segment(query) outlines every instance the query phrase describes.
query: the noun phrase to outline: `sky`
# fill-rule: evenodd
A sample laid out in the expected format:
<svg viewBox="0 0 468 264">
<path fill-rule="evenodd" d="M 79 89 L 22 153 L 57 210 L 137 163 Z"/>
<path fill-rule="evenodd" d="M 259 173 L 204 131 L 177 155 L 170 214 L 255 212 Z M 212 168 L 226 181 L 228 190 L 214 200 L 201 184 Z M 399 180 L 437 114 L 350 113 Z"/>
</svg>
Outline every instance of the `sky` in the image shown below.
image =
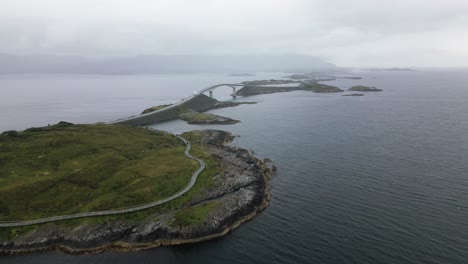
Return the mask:
<svg viewBox="0 0 468 264">
<path fill-rule="evenodd" d="M 0 0 L 0 53 L 19 54 L 44 54 L 81 55 L 91 57 L 120 57 L 151 54 L 163 55 L 196 54 L 236 55 L 265 54 L 300 54 L 316 56 L 341 66 L 428 67 L 451 67 L 468 66 L 468 0 L 261 0 L 38 0 Z"/>
</svg>

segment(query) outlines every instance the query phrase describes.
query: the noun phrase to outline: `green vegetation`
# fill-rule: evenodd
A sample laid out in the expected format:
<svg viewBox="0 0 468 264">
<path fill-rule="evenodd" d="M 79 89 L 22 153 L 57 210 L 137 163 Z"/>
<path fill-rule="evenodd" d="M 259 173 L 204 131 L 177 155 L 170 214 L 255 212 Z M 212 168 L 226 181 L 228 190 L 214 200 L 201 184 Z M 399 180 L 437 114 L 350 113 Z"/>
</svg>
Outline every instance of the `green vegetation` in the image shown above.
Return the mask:
<svg viewBox="0 0 468 264">
<path fill-rule="evenodd" d="M 292 74 L 294 75 L 287 76 L 287 78 L 295 80 L 306 79 L 311 79 L 314 77 L 310 74 Z"/>
<path fill-rule="evenodd" d="M 341 96 L 348 96 L 355 97 L 364 96 L 364 94 L 358 93 L 354 93 L 350 94 L 345 94 Z"/>
<path fill-rule="evenodd" d="M 382 91 L 384 91 L 375 87 L 371 87 L 360 85 L 356 86 L 354 86 L 349 89 L 350 91 L 354 91 L 367 92 L 371 91 L 375 92 Z"/>
<path fill-rule="evenodd" d="M 204 203 L 183 209 L 177 212 L 175 216 L 175 221 L 171 225 L 179 226 L 183 226 L 200 224 L 204 222 L 209 214 L 217 207 L 218 203 L 217 201 L 212 201 L 210 202 Z"/>
<path fill-rule="evenodd" d="M 101 152 L 106 149 L 106 144 L 115 151 L 119 150 L 127 156 L 133 155 L 139 156 L 137 145 L 150 141 L 154 149 L 160 148 L 167 150 L 174 147 L 174 153 L 163 158 L 169 160 L 175 158 L 175 161 L 162 168 L 166 170 L 173 169 L 172 177 L 158 177 L 160 168 L 158 163 L 151 164 L 152 171 L 156 172 L 155 177 L 144 178 L 148 184 L 143 188 L 130 190 L 116 191 L 112 190 L 106 195 L 115 197 L 114 203 L 120 204 L 119 200 L 133 195 L 138 196 L 141 191 L 152 186 L 159 189 L 162 185 L 174 191 L 166 191 L 170 194 L 163 197 L 151 196 L 146 202 L 151 202 L 168 196 L 183 188 L 188 182 L 193 172 L 199 165 L 182 155 L 185 148 L 179 140 L 173 136 L 144 129 L 120 126 L 98 125 L 82 125 L 68 126 L 63 124 L 34 130 L 38 132 L 15 132 L 13 138 L 4 133 L 0 137 L 0 157 L 8 156 L 6 149 L 11 148 L 13 144 L 23 149 L 23 156 L 17 155 L 19 162 L 24 162 L 29 156 L 34 158 L 35 146 L 44 151 L 49 148 L 43 146 L 47 141 L 56 140 L 63 140 L 67 134 L 71 134 L 71 140 L 77 142 L 81 140 L 82 148 L 97 149 Z M 0 228 L 0 237 L 10 239 L 47 225 L 57 225 L 63 229 L 73 228 L 80 225 L 97 224 L 107 221 L 116 220 L 132 223 L 137 223 L 186 206 L 209 190 L 216 188 L 216 180 L 212 177 L 219 173 L 223 174 L 223 164 L 219 159 L 208 153 L 200 143 L 201 139 L 199 133 L 187 132 L 182 135 L 192 143 L 191 154 L 204 160 L 206 164 L 205 170 L 200 174 L 194 187 L 184 195 L 168 203 L 145 210 L 122 215 L 94 217 L 66 220 L 47 224 L 9 228 Z M 46 198 L 42 198 L 43 194 L 34 190 L 35 179 L 44 175 L 28 174 L 16 180 L 12 177 L 3 173 L 9 170 L 2 166 L 13 161 L 0 161 L 0 207 L 3 215 L 0 216 L 0 221 L 11 220 L 23 220 L 51 216 L 52 214 L 41 213 L 43 210 L 49 212 L 58 212 L 56 205 L 62 203 L 67 203 L 73 206 L 69 201 L 74 199 L 61 200 L 63 196 L 74 197 L 88 196 L 87 191 L 94 191 L 86 187 L 72 186 L 77 189 L 69 194 L 67 188 L 57 188 L 58 186 L 45 190 L 45 194 L 51 194 Z M 13 201 L 5 195 L 4 189 L 13 189 L 18 185 L 18 181 L 25 181 L 18 186 L 30 186 L 31 195 L 15 196 L 19 201 Z M 101 160 L 90 157 L 86 158 L 86 152 L 82 151 L 82 155 L 77 155 L 67 162 L 72 164 L 75 159 L 81 158 L 86 159 L 91 163 L 99 164 Z M 43 200 L 41 204 L 47 204 L 41 208 L 29 207 L 24 208 L 23 204 L 35 204 L 35 200 L 39 195 Z M 60 214 L 88 211 L 84 204 L 82 208 L 75 206 L 75 210 L 63 210 Z M 195 215 L 204 215 L 195 211 L 199 209 L 207 213 L 215 207 L 196 207 L 191 212 Z M 173 186 L 167 186 L 174 182 L 178 183 L 178 179 L 183 180 L 180 188 Z M 28 154 L 21 145 L 28 145 L 33 152 Z M 180 220 L 184 213 L 180 213 L 178 225 L 183 225 L 188 222 Z M 144 155 L 149 155 L 153 152 L 142 148 Z M 134 159 L 133 163 L 147 164 L 140 160 Z M 126 171 L 132 171 L 123 165 L 118 166 Z M 24 140 L 29 142 L 15 142 L 17 135 L 19 140 Z M 189 172 L 182 173 L 186 165 Z M 101 197 L 97 196 L 93 201 L 99 201 Z M 62 153 L 66 153 L 68 148 L 61 150 Z M 55 180 L 61 183 L 60 176 Z M 99 184 L 98 189 L 106 187 Z M 54 152 L 53 148 L 49 150 L 50 154 Z M 62 162 L 68 157 L 61 157 Z M 19 211 L 21 205 L 24 212 Z M 39 147 L 39 141 L 39 137 L 42 145 Z M 44 161 L 51 159 L 43 157 Z M 158 157 L 158 152 L 153 154 Z M 19 163 L 14 167 L 20 167 Z M 82 193 L 77 191 L 83 189 Z"/>
<path fill-rule="evenodd" d="M 198 164 L 184 156 L 185 145 L 174 136 L 161 132 L 156 132 L 141 128 L 136 128 L 114 125 L 72 125 L 65 122 L 54 126 L 29 129 L 23 132 L 4 132 L 0 137 L 0 221 L 11 220 L 26 220 L 58 215 L 129 207 L 155 201 L 169 196 L 185 187 Z M 211 170 L 215 167 L 214 161 L 208 161 Z M 201 156 L 207 155 L 199 150 L 194 150 Z M 81 218 L 69 222 L 82 222 Z"/>
<path fill-rule="evenodd" d="M 141 114 L 144 114 L 160 110 L 161 109 L 165 108 L 171 105 L 172 104 L 167 104 L 165 105 L 160 105 L 151 107 L 144 110 Z"/>
<path fill-rule="evenodd" d="M 118 220 L 130 223 L 137 223 L 186 206 L 209 190 L 216 188 L 216 180 L 213 176 L 224 173 L 222 161 L 207 152 L 201 144 L 201 138 L 199 134 L 194 132 L 187 132 L 182 135 L 192 143 L 191 154 L 204 160 L 206 164 L 206 168 L 199 176 L 196 183 L 191 190 L 182 196 L 165 204 L 141 211 L 122 215 L 94 217 L 66 220 L 47 224 L 9 228 L 0 228 L 0 238 L 10 239 L 47 225 L 57 225 L 62 229 L 69 229 L 80 225 L 99 224 L 107 221 Z M 137 147 L 132 145 L 132 139 L 137 140 L 152 141 L 152 144 L 166 148 L 174 147 L 178 149 L 177 156 L 184 157 L 183 161 L 178 159 L 177 164 L 171 163 L 171 168 L 176 172 L 181 170 L 182 166 L 193 167 L 185 174 L 178 174 L 174 177 L 156 177 L 152 180 L 157 188 L 161 181 L 171 182 L 184 178 L 183 186 L 179 188 L 173 186 L 171 194 L 186 186 L 194 170 L 198 165 L 184 156 L 182 152 L 185 148 L 178 139 L 163 133 L 159 133 L 140 128 L 135 128 L 120 126 L 92 125 L 77 125 L 65 128 L 57 126 L 43 128 L 41 132 L 34 132 L 39 134 L 35 135 L 30 132 L 16 132 L 23 138 L 34 137 L 41 134 L 45 134 L 49 131 L 56 134 L 60 134 L 67 131 L 76 134 L 80 132 L 106 135 L 105 142 L 101 137 L 93 139 L 101 145 L 114 140 L 112 147 L 120 146 L 121 151 L 133 149 Z M 61 190 L 57 190 L 58 196 L 52 196 L 47 199 L 51 203 L 44 208 L 27 208 L 23 215 L 15 208 L 16 216 L 14 217 L 9 213 L 0 217 L 1 221 L 10 219 L 15 220 L 29 219 L 52 215 L 41 214 L 40 210 L 58 211 L 53 207 L 61 202 L 60 197 L 66 193 L 60 194 Z M 4 193 L 0 190 L 0 207 L 3 212 L 8 212 L 16 206 L 3 198 Z M 188 211 L 202 219 L 203 215 L 207 215 L 214 207 L 195 207 L 195 209 Z M 0 155 L 4 155 L 3 149 L 12 139 L 4 133 L 0 138 Z M 119 199 L 125 199 L 127 192 L 112 192 L 108 195 L 114 195 L 117 204 Z M 178 225 L 185 225 L 193 222 L 181 220 L 185 213 L 178 213 L 179 217 Z M 35 199 L 37 192 L 28 197 L 18 198 L 27 203 L 29 199 Z M 0 173 L 0 180 L 2 188 L 9 184 Z M 74 192 L 68 195 L 72 197 L 86 195 L 86 190 L 82 194 Z M 148 203 L 168 196 L 160 197 L 148 197 Z M 159 163 L 151 164 L 156 173 L 159 169 Z M 0 160 L 0 171 L 4 171 L 3 164 Z M 90 134 L 82 134 L 83 141 Z M 138 195 L 141 190 L 134 190 L 134 195 Z M 176 154 L 165 158 L 170 159 L 175 158 Z M 148 182 L 147 188 L 153 183 Z M 25 176 L 23 180 L 27 180 L 28 176 Z M 204 212 L 197 213 L 197 209 Z M 64 211 L 66 214 L 72 210 Z M 36 213 L 31 214 L 28 210 Z M 46 134 L 41 136 L 47 138 Z M 88 211 L 83 209 L 78 211 Z M 94 146 L 90 143 L 89 147 Z"/>
<path fill-rule="evenodd" d="M 326 93 L 343 92 L 343 90 L 337 87 L 323 84 L 315 82 L 304 82 L 297 86 L 287 86 L 285 83 L 285 86 L 248 86 L 250 85 L 245 86 L 237 92 L 237 95 L 248 96 L 262 94 L 267 94 L 281 92 L 288 92 L 300 90 L 311 91 L 317 93 Z"/>
<path fill-rule="evenodd" d="M 194 112 L 185 112 L 187 113 L 183 113 L 178 117 L 181 119 L 185 121 L 190 124 L 234 124 L 240 122 L 237 120 L 231 119 L 229 118 L 211 114 Z"/>
<path fill-rule="evenodd" d="M 203 122 L 207 122 L 217 118 L 216 117 L 216 116 L 211 114 L 201 113 L 195 112 L 191 112 L 193 113 L 185 113 L 181 115 L 180 114 L 180 118 L 186 121 L 192 122 L 196 122 L 198 123 Z"/>
<path fill-rule="evenodd" d="M 316 93 L 329 93 L 338 92 L 342 92 L 344 91 L 339 88 L 334 86 L 313 82 L 309 83 L 304 83 L 303 86 L 306 90 L 310 90 Z"/>
</svg>

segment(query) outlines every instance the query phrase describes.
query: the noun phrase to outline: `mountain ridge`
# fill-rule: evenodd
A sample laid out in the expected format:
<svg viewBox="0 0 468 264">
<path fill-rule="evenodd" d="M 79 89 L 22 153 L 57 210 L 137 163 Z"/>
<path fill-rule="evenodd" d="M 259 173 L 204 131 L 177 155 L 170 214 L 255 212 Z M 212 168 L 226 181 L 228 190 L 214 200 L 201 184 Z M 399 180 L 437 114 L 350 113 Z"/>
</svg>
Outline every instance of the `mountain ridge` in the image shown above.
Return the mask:
<svg viewBox="0 0 468 264">
<path fill-rule="evenodd" d="M 143 74 L 166 73 L 226 73 L 249 72 L 290 72 L 307 71 L 321 69 L 333 69 L 337 66 L 316 57 L 301 55 L 208 55 L 140 55 L 131 57 L 111 58 L 102 59 L 77 56 L 59 55 L 22 55 L 0 54 L 0 74 L 43 73 L 67 73 L 90 74 Z"/>
</svg>

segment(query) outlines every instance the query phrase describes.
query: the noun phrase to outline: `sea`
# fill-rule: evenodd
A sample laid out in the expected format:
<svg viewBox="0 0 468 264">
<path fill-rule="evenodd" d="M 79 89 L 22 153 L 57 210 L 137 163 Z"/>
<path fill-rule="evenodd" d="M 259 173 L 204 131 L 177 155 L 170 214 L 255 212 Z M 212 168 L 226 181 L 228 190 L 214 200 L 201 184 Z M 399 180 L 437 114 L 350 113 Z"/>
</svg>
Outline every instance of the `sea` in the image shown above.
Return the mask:
<svg viewBox="0 0 468 264">
<path fill-rule="evenodd" d="M 0 263 L 261 263 L 398 264 L 402 263 L 415 264 L 468 264 L 468 69 L 418 69 L 414 71 L 368 71 L 356 70 L 342 76 L 360 76 L 361 80 L 339 79 L 325 83 L 346 89 L 354 85 L 375 86 L 385 91 L 368 93 L 360 97 L 342 96 L 336 93 L 324 94 L 300 91 L 237 98 L 236 101 L 251 101 L 259 103 L 214 110 L 210 113 L 241 120 L 237 125 L 189 125 L 178 119 L 150 127 L 178 133 L 198 129 L 220 129 L 230 131 L 237 136 L 232 144 L 252 151 L 261 158 L 271 158 L 278 169 L 271 181 L 272 197 L 270 206 L 255 218 L 221 238 L 197 244 L 157 248 L 128 253 L 114 252 L 73 256 L 58 252 L 41 253 L 18 256 L 0 256 Z M 218 74 L 128 75 L 0 75 L 0 131 L 17 130 L 65 121 L 76 123 L 90 123 L 103 122 L 138 114 L 147 107 L 176 102 L 203 88 L 220 83 L 234 83 L 257 79 L 276 79 L 284 77 L 288 73 L 258 73 L 254 76 L 236 77 Z M 214 92 L 215 99 L 230 100 L 231 87 L 222 87 Z"/>
</svg>

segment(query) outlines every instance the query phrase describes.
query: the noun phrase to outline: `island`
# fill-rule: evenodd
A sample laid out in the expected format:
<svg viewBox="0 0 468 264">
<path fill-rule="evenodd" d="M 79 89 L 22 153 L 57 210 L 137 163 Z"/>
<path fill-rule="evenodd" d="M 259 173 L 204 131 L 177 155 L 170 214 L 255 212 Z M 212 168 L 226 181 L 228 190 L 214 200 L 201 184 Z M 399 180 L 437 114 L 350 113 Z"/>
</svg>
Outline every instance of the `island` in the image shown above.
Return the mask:
<svg viewBox="0 0 468 264">
<path fill-rule="evenodd" d="M 341 77 L 336 77 L 334 78 L 340 79 L 344 79 L 355 80 L 359 80 L 363 79 L 362 77 L 354 76 L 339 76 Z"/>
<path fill-rule="evenodd" d="M 189 124 L 235 124 L 240 122 L 241 121 L 237 120 L 212 114 L 205 113 L 201 113 L 194 111 L 187 111 L 181 114 L 180 113 L 179 118 L 185 121 Z"/>
<path fill-rule="evenodd" d="M 188 132 L 179 136 L 146 128 L 104 124 L 82 125 L 60 122 L 59 124 L 20 131 L 6 131 L 0 135 L 0 254 L 13 254 L 58 250 L 72 254 L 101 252 L 109 249 L 127 251 L 169 245 L 198 242 L 222 236 L 265 209 L 269 203 L 269 178 L 274 169 L 269 160 L 260 160 L 247 150 L 225 145 L 234 138 L 230 133 L 217 130 L 205 130 Z"/>
<path fill-rule="evenodd" d="M 315 77 L 316 76 L 312 76 L 309 74 L 293 74 L 285 77 L 291 79 L 295 80 L 310 79 L 314 79 Z"/>
<path fill-rule="evenodd" d="M 270 79 L 268 80 L 261 80 L 245 81 L 240 84 L 242 84 L 246 86 L 265 85 L 275 85 L 290 84 L 301 83 L 300 81 L 292 80 L 282 80 Z"/>
<path fill-rule="evenodd" d="M 284 77 L 294 80 L 304 80 L 325 81 L 333 81 L 337 79 L 343 79 L 358 80 L 362 79 L 362 77 L 354 76 L 338 76 L 321 73 L 311 72 L 313 73 L 306 73 L 294 74 Z"/>
<path fill-rule="evenodd" d="M 380 89 L 379 89 L 375 87 L 364 86 L 362 85 L 357 85 L 359 86 L 354 86 L 348 89 L 350 91 L 367 92 L 379 92 L 384 90 Z"/>
<path fill-rule="evenodd" d="M 415 69 L 409 68 L 404 68 L 395 67 L 391 68 L 367 68 L 363 70 L 376 72 L 387 71 L 400 72 L 404 72 L 415 71 Z"/>
<path fill-rule="evenodd" d="M 244 104 L 255 104 L 258 102 L 243 102 L 223 101 L 219 101 L 213 98 L 211 98 L 203 94 L 197 95 L 197 103 L 191 106 L 186 107 L 182 106 L 179 107 L 168 116 L 166 120 L 178 118 L 185 121 L 189 124 L 235 124 L 241 121 L 237 120 L 212 114 L 202 113 L 209 110 L 229 107 L 233 107 L 238 106 Z M 148 114 L 157 111 L 161 110 L 172 105 L 160 105 L 151 107 L 144 110 L 141 114 L 142 115 Z M 195 109 L 199 111 L 193 110 Z"/>
<path fill-rule="evenodd" d="M 268 94 L 280 92 L 286 92 L 302 90 L 303 91 L 311 91 L 317 93 L 330 93 L 343 92 L 343 90 L 337 87 L 319 83 L 314 81 L 308 82 L 302 82 L 298 85 L 294 86 L 276 86 L 260 85 L 248 83 L 242 88 L 237 91 L 237 95 L 242 96 L 249 96 L 263 94 Z"/>
<path fill-rule="evenodd" d="M 354 97 L 359 96 L 357 97 L 362 96 L 364 96 L 364 94 L 358 93 L 354 93 L 350 94 L 345 94 L 341 96 L 350 96 Z"/>
<path fill-rule="evenodd" d="M 160 110 L 172 105 L 173 104 L 164 104 L 166 105 L 161 105 L 155 106 L 148 108 L 141 112 L 143 113 L 140 114 L 145 114 Z"/>
<path fill-rule="evenodd" d="M 203 124 L 231 124 L 237 121 L 224 117 L 213 115 L 199 115 L 195 113 L 204 113 L 209 110 L 218 108 L 236 106 L 240 104 L 250 104 L 253 102 L 237 102 L 233 101 L 223 102 L 218 101 L 212 98 L 213 89 L 223 86 L 227 86 L 233 89 L 232 97 L 235 98 L 239 96 L 244 96 L 244 97 L 263 94 L 268 94 L 280 92 L 301 91 L 309 91 L 317 93 L 339 93 L 345 91 L 335 86 L 327 85 L 315 80 L 304 80 L 300 81 L 288 80 L 263 80 L 245 81 L 241 83 L 227 84 L 222 84 L 211 86 L 199 91 L 188 97 L 178 102 L 171 105 L 154 106 L 144 110 L 141 115 L 118 119 L 111 122 L 113 124 L 121 124 L 135 126 L 142 126 L 159 123 L 178 118 L 189 110 L 193 113 L 182 118 L 192 124 L 198 123 Z M 367 92 L 382 91 L 374 87 L 359 86 L 355 86 L 349 90 L 353 91 Z M 206 96 L 204 92 L 210 92 L 210 97 Z"/>
<path fill-rule="evenodd" d="M 233 73 L 226 76 L 235 77 L 242 77 L 251 76 L 255 76 L 255 74 L 247 73 Z"/>
</svg>

